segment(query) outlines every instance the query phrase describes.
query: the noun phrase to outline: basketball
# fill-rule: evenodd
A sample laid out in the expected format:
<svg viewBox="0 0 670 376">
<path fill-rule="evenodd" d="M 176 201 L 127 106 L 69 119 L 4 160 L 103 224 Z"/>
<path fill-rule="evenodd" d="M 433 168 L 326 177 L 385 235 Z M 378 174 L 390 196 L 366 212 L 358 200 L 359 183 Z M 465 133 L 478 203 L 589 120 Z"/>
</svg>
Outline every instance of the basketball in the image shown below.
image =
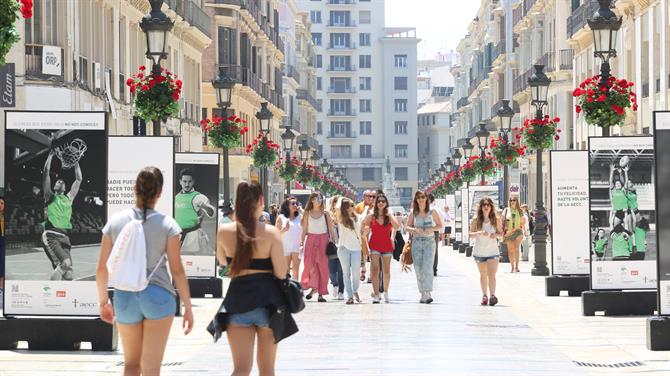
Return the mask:
<svg viewBox="0 0 670 376">
<path fill-rule="evenodd" d="M 630 161 L 628 156 L 624 156 L 620 159 L 619 164 L 619 166 L 622 168 L 624 168 L 629 165 Z"/>
</svg>

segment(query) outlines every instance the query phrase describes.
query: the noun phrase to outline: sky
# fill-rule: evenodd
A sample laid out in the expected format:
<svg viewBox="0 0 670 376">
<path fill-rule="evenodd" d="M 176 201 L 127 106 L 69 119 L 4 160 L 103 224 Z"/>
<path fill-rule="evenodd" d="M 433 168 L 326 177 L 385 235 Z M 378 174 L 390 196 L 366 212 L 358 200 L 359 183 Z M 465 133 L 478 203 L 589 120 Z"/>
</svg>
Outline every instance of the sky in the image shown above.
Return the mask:
<svg viewBox="0 0 670 376">
<path fill-rule="evenodd" d="M 448 52 L 456 49 L 457 43 L 467 34 L 467 27 L 474 18 L 481 2 L 477 0 L 385 0 L 385 7 L 386 27 L 417 27 L 417 37 L 423 39 L 418 46 L 418 59 L 431 59 L 435 57 L 436 52 Z"/>
</svg>

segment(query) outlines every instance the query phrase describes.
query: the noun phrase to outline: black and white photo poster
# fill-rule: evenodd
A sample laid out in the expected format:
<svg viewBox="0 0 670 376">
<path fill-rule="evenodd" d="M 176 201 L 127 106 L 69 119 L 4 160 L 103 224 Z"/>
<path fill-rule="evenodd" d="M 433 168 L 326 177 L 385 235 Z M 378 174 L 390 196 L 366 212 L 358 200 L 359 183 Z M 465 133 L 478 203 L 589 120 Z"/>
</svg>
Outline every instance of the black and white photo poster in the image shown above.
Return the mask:
<svg viewBox="0 0 670 376">
<path fill-rule="evenodd" d="M 215 256 L 216 248 L 218 187 L 219 177 L 219 153 L 176 153 L 175 158 L 175 171 L 176 175 L 175 184 L 174 208 L 175 212 L 174 218 L 182 230 L 181 239 L 181 254 L 187 277 L 215 277 Z"/>
<path fill-rule="evenodd" d="M 469 186 L 469 216 L 471 220 L 476 216 L 479 205 L 480 200 L 484 198 L 489 198 L 495 203 L 499 202 L 499 186 L 491 186 L 485 185 L 483 186 Z"/>
<path fill-rule="evenodd" d="M 469 244 L 470 240 L 469 235 L 470 229 L 469 231 L 470 220 L 471 218 L 469 214 L 469 192 L 468 188 L 461 188 L 461 196 L 462 200 L 461 205 L 462 230 L 463 238 L 463 242 Z"/>
<path fill-rule="evenodd" d="M 550 158 L 551 190 L 551 209 L 553 232 L 557 234 L 569 234 L 569 236 L 559 236 L 552 238 L 552 275 L 588 275 L 590 259 L 589 253 L 590 243 L 589 233 L 582 230 L 589 227 L 590 219 L 589 196 L 589 153 L 585 151 L 551 151 Z"/>
<path fill-rule="evenodd" d="M 655 289 L 657 285 L 656 268 L 657 250 L 654 175 L 654 154 L 652 137 L 589 137 L 590 224 L 588 233 L 591 241 L 591 279 L 592 289 Z"/>
<path fill-rule="evenodd" d="M 670 194 L 660 194 L 670 192 L 670 146 L 670 111 L 654 111 L 655 158 L 656 172 L 655 178 L 656 187 L 657 218 L 670 218 Z M 670 223 L 659 220 L 657 228 L 658 256 L 658 279 L 659 315 L 670 315 Z"/>
<path fill-rule="evenodd" d="M 6 200 L 6 276 L 4 298 L 4 312 L 5 316 L 28 315 L 53 315 L 94 316 L 99 314 L 95 275 L 100 246 L 101 230 L 105 223 L 107 211 L 107 152 L 105 112 L 49 112 L 7 111 L 5 115 L 5 149 L 4 162 L 6 174 L 5 196 Z"/>
<path fill-rule="evenodd" d="M 458 243 L 464 241 L 462 229 L 463 228 L 462 223 L 462 194 L 461 190 L 457 189 L 454 194 L 455 226 L 454 233 L 455 231 L 455 239 Z"/>
</svg>

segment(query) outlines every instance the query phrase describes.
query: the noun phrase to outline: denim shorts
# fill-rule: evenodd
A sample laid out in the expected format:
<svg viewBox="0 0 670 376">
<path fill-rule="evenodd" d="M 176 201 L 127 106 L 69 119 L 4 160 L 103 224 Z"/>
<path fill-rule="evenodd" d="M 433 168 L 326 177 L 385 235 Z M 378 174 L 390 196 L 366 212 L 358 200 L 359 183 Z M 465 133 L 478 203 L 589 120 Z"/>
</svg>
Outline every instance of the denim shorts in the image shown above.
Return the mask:
<svg viewBox="0 0 670 376">
<path fill-rule="evenodd" d="M 164 288 L 150 283 L 144 291 L 134 292 L 115 290 L 113 298 L 113 305 L 115 313 L 115 318 L 118 323 L 130 325 L 139 323 L 145 320 L 159 320 L 175 315 L 176 309 L 176 299 L 174 295 Z"/>
<path fill-rule="evenodd" d="M 250 311 L 242 313 L 232 314 L 228 314 L 228 324 L 233 324 L 237 326 L 244 327 L 250 327 L 254 326 L 259 327 L 269 327 L 269 321 L 270 317 L 269 313 L 267 309 L 263 307 L 260 307 Z"/>
<path fill-rule="evenodd" d="M 484 263 L 488 261 L 489 260 L 499 259 L 500 256 L 497 255 L 493 256 L 482 257 L 473 255 L 474 260 L 478 263 Z"/>
<path fill-rule="evenodd" d="M 393 252 L 392 251 L 388 252 L 382 252 L 373 250 L 369 250 L 369 254 L 372 255 L 379 255 L 385 257 L 389 257 L 393 256 Z"/>
</svg>

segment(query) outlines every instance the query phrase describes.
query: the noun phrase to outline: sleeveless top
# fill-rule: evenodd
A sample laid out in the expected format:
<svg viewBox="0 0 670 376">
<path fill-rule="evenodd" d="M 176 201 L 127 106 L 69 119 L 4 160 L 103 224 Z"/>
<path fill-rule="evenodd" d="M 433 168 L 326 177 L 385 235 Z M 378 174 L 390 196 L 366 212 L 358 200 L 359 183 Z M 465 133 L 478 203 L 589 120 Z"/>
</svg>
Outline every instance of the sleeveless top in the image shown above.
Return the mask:
<svg viewBox="0 0 670 376">
<path fill-rule="evenodd" d="M 486 257 L 499 256 L 498 242 L 497 239 L 491 239 L 490 236 L 484 235 L 477 235 L 475 238 L 475 243 L 473 247 L 473 256 L 482 257 Z M 489 220 L 483 223 L 482 230 L 488 234 L 495 233 L 496 230 Z"/>
<path fill-rule="evenodd" d="M 393 242 L 391 237 L 392 226 L 390 220 L 387 225 L 379 224 L 376 218 L 373 218 L 371 222 L 371 235 L 368 243 L 368 247 L 370 250 L 377 251 L 381 253 L 386 253 L 393 252 L 394 248 Z"/>
<path fill-rule="evenodd" d="M 607 243 L 607 240 L 605 239 L 598 239 L 594 241 L 594 248 L 595 252 L 601 254 L 605 252 L 605 248 Z"/>
<path fill-rule="evenodd" d="M 427 229 L 435 226 L 432 216 L 432 210 L 428 214 L 420 216 L 414 216 L 414 227 L 420 229 Z M 417 235 L 419 234 L 412 235 L 416 238 L 434 238 L 434 234 L 430 233 L 432 234 L 426 235 Z"/>
<path fill-rule="evenodd" d="M 629 209 L 634 210 L 638 210 L 638 198 L 636 192 L 631 190 L 626 193 L 627 199 L 627 204 Z"/>
<path fill-rule="evenodd" d="M 505 219 L 507 221 L 507 225 L 508 231 L 519 229 L 521 228 L 521 221 L 522 215 L 520 211 L 519 210 L 506 208 Z"/>
<path fill-rule="evenodd" d="M 283 215 L 279 215 L 279 219 L 281 220 L 281 228 L 283 229 L 286 225 L 287 222 L 290 223 L 288 232 L 282 233 L 282 235 L 284 246 L 285 251 L 294 251 L 298 249 L 302 230 L 301 225 L 301 218 L 299 215 L 294 218 L 290 220 Z"/>
<path fill-rule="evenodd" d="M 252 259 L 249 265 L 248 269 L 259 270 L 264 270 L 271 271 L 273 270 L 273 266 L 271 258 L 267 257 L 269 258 L 252 258 Z M 233 260 L 233 258 L 231 257 L 226 256 L 227 263 L 230 264 Z"/>
<path fill-rule="evenodd" d="M 315 218 L 310 215 L 309 212 L 305 212 L 304 216 L 307 216 L 307 234 L 312 234 L 316 235 L 328 233 L 328 229 L 326 219 L 325 217 L 326 213 L 323 213 L 320 218 Z"/>
<path fill-rule="evenodd" d="M 613 257 L 628 257 L 630 254 L 630 246 L 628 241 L 625 237 L 623 232 L 615 232 L 611 234 L 612 238 L 612 249 Z"/>
<path fill-rule="evenodd" d="M 626 210 L 628 207 L 628 199 L 623 189 L 613 189 L 612 192 L 612 205 L 614 210 Z"/>
</svg>

